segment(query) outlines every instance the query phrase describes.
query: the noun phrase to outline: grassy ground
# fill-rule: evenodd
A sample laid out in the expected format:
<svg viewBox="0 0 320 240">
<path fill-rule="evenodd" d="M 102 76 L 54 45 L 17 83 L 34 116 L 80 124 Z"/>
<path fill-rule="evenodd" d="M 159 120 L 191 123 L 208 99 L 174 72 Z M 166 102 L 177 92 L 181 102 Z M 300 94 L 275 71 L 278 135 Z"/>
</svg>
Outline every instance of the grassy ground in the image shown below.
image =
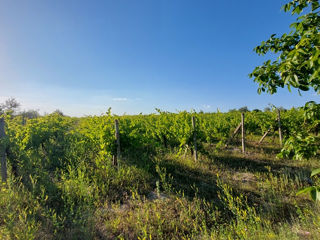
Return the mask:
<svg viewBox="0 0 320 240">
<path fill-rule="evenodd" d="M 69 225 L 65 222 L 61 227 L 58 217 L 45 208 L 43 203 L 22 186 L 9 182 L 9 186 L 1 188 L 0 199 L 0 239 L 7 239 L 320 239 L 320 209 L 317 203 L 312 202 L 307 195 L 296 196 L 297 190 L 315 183 L 319 180 L 309 178 L 312 169 L 319 166 L 319 158 L 306 161 L 287 160 L 275 158 L 279 150 L 274 139 L 270 138 L 260 146 L 256 145 L 257 140 L 253 137 L 248 139 L 247 154 L 242 154 L 239 150 L 239 142 L 234 143 L 227 149 L 216 149 L 214 145 L 205 145 L 197 163 L 190 154 L 178 157 L 175 150 L 159 152 L 151 156 L 145 153 L 128 154 L 120 163 L 120 168 L 109 190 L 107 197 L 98 199 L 92 206 L 83 208 Z M 95 189 L 94 184 L 89 182 L 85 189 Z M 85 192 L 84 194 L 95 194 L 92 192 Z"/>
</svg>

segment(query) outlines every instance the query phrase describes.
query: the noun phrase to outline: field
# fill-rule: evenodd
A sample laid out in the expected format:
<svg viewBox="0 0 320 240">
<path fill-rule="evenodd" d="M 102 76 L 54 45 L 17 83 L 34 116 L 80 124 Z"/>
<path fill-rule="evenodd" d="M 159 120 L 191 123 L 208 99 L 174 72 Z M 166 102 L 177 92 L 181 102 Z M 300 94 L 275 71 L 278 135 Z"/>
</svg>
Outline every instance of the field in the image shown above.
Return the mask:
<svg viewBox="0 0 320 240">
<path fill-rule="evenodd" d="M 242 153 L 239 133 L 226 148 L 229 138 L 241 121 L 240 111 L 224 113 L 203 113 L 187 112 L 171 113 L 158 110 L 158 114 L 127 116 L 114 116 L 109 109 L 105 115 L 74 118 L 54 114 L 27 120 L 22 116 L 4 115 L 6 136 L 1 139 L 1 151 L 5 150 L 8 164 L 8 183 L 2 183 L 0 191 L 0 239 L 320 239 L 320 206 L 306 194 L 296 195 L 299 190 L 320 183 L 316 177 L 310 178 L 311 170 L 319 167 L 319 155 L 312 156 L 298 155 L 295 160 L 289 147 L 282 151 L 279 142 L 277 112 L 252 111 L 245 114 L 246 151 Z M 302 109 L 294 109 L 281 111 L 281 125 L 284 143 L 299 130 L 310 127 L 310 123 L 305 122 Z M 115 119 L 119 124 L 120 146 L 115 139 Z M 270 133 L 262 143 L 258 144 L 261 137 L 270 128 Z M 191 125 L 193 116 L 195 120 L 195 126 Z M 195 151 L 198 156 L 195 161 Z"/>
</svg>

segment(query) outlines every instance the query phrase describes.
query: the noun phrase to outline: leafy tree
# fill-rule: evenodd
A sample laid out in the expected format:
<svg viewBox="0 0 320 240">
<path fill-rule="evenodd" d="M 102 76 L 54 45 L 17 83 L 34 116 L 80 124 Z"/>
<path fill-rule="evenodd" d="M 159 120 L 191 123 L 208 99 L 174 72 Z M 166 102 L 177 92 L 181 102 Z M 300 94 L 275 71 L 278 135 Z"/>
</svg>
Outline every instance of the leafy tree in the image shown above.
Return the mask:
<svg viewBox="0 0 320 240">
<path fill-rule="evenodd" d="M 271 108 L 269 107 L 265 107 L 264 110 L 264 112 L 271 112 Z"/>
<path fill-rule="evenodd" d="M 25 118 L 27 119 L 31 119 L 40 117 L 40 115 L 38 111 L 36 110 L 27 110 L 20 112 L 19 116 L 20 115 Z"/>
<path fill-rule="evenodd" d="M 0 114 L 3 114 L 5 112 L 9 112 L 14 113 L 20 106 L 20 102 L 19 104 L 15 98 L 10 98 L 8 99 L 4 102 L 5 103 L 0 104 Z"/>
<path fill-rule="evenodd" d="M 238 109 L 240 110 L 238 111 L 243 112 L 248 112 L 249 110 L 247 106 L 245 106 Z"/>
<path fill-rule="evenodd" d="M 61 110 L 57 109 L 52 113 L 54 114 L 61 115 L 59 116 L 64 116 L 64 114 Z"/>
<path fill-rule="evenodd" d="M 286 111 L 288 110 L 283 107 L 281 106 L 276 109 L 279 109 L 281 111 Z"/>
<path fill-rule="evenodd" d="M 306 91 L 312 89 L 319 93 L 320 89 L 320 24 L 319 0 L 293 0 L 283 6 L 284 11 L 299 15 L 305 10 L 310 12 L 298 17 L 296 22 L 290 25 L 292 32 L 286 33 L 279 37 L 274 34 L 266 41 L 263 41 L 260 45 L 255 48 L 255 52 L 260 55 L 264 55 L 268 53 L 278 54 L 278 57 L 273 61 L 269 59 L 260 66 L 256 67 L 249 76 L 255 79 L 253 80 L 259 84 L 258 93 L 267 91 L 272 94 L 276 92 L 278 87 L 282 88 L 286 86 L 290 92 L 292 87 L 301 90 Z"/>
<path fill-rule="evenodd" d="M 270 59 L 264 62 L 261 66 L 257 66 L 249 76 L 259 84 L 258 93 L 266 91 L 271 94 L 275 94 L 280 86 L 282 88 L 287 87 L 289 91 L 293 88 L 304 91 L 313 90 L 320 94 L 320 88 L 320 13 L 319 9 L 320 7 L 319 0 L 292 0 L 283 6 L 284 12 L 290 12 L 294 15 L 298 15 L 297 21 L 291 24 L 291 32 L 278 37 L 274 33 L 267 41 L 263 41 L 260 45 L 255 48 L 255 52 L 260 55 L 264 55 L 268 53 L 272 53 L 278 56 L 275 61 Z M 312 131 L 306 127 L 288 138 L 281 153 L 281 156 L 291 156 L 297 159 L 308 158 L 318 153 L 320 139 L 311 132 L 317 131 L 319 126 L 318 121 L 314 125 Z M 310 102 L 305 105 L 305 124 L 319 114 L 320 105 L 313 102 Z M 302 190 L 297 194 L 309 192 L 313 200 L 320 200 L 320 186 L 315 186 Z M 319 169 L 313 172 L 311 176 L 318 174 L 320 171 Z M 300 15 L 304 11 L 308 13 Z"/>
</svg>

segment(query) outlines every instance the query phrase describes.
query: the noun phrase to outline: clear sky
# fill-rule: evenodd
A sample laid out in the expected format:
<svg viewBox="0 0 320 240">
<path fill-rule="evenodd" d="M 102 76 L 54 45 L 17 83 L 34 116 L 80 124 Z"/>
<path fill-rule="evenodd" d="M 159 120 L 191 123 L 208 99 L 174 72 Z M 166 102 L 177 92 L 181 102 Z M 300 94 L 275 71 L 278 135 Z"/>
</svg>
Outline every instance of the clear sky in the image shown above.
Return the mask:
<svg viewBox="0 0 320 240">
<path fill-rule="evenodd" d="M 274 33 L 280 34 L 291 31 L 288 26 L 296 18 L 280 10 L 285 1 L 275 0 L 231 0 L 227 1 L 209 0 L 70 0 L 30 0 L 26 1 L 10 0 L 0 0 L 0 102 L 9 97 L 15 97 L 22 105 L 22 109 L 37 109 L 44 113 L 59 109 L 68 115 L 78 116 L 104 113 L 110 106 L 116 114 L 152 113 L 157 108 L 170 111 L 181 110 L 194 110 L 214 111 L 218 108 L 223 111 L 244 106 L 263 109 L 270 103 L 288 108 L 294 106 L 299 106 L 310 100 L 318 101 L 320 97 L 313 92 L 303 93 L 303 96 L 283 90 L 272 96 L 267 94 L 257 95 L 257 84 L 247 76 L 254 68 L 265 60 L 254 53 L 253 48 Z"/>
</svg>

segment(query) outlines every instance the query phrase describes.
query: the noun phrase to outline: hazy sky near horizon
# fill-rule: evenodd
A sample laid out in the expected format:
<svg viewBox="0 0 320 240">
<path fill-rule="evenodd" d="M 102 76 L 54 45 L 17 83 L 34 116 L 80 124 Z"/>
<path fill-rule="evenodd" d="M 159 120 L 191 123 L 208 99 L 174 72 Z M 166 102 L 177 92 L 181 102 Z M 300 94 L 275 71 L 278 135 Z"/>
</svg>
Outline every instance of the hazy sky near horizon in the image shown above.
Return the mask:
<svg viewBox="0 0 320 240">
<path fill-rule="evenodd" d="M 281 6 L 287 1 L 271 0 L 216 1 L 212 0 L 105 0 L 86 1 L 80 0 L 31 0 L 27 1 L 9 0 L 0 0 L 0 103 L 9 97 L 15 97 L 22 105 L 21 109 L 37 109 L 42 112 L 51 112 L 58 108 L 68 115 L 78 116 L 104 113 L 110 106 L 115 114 L 151 113 L 156 108 L 170 111 L 183 110 L 226 111 L 230 109 L 245 106 L 262 109 L 270 103 L 288 108 L 301 105 L 310 100 L 319 101 L 319 96 L 312 92 L 302 92 L 302 97 L 294 90 L 291 94 L 285 89 L 272 96 L 265 94 L 257 95 L 257 84 L 247 76 L 254 68 L 266 59 L 253 53 L 253 48 L 274 33 L 279 34 L 290 31 L 289 25 L 296 18 L 280 10 Z"/>
</svg>

